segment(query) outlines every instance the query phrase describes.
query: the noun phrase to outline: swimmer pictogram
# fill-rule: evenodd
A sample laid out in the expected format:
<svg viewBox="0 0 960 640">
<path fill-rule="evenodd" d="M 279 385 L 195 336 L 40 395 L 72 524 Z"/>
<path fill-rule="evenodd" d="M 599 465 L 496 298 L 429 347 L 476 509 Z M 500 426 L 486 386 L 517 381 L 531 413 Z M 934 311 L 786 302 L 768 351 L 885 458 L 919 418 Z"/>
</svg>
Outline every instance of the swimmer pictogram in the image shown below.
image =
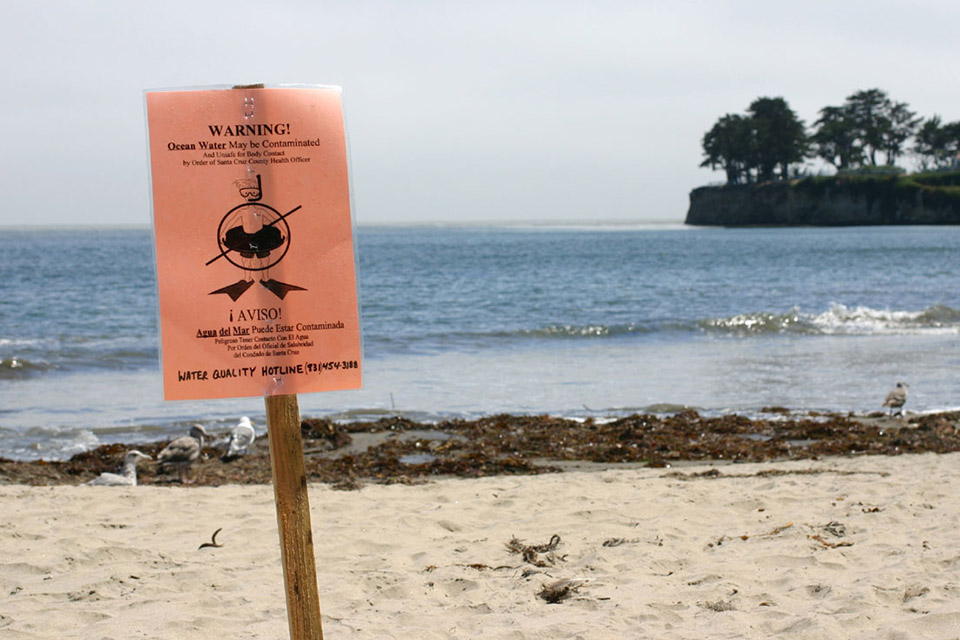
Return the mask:
<svg viewBox="0 0 960 640">
<path fill-rule="evenodd" d="M 271 206 L 261 202 L 263 196 L 261 177 L 258 173 L 255 179 L 250 178 L 238 180 L 233 183 L 245 201 L 229 210 L 220 221 L 217 231 L 219 254 L 205 263 L 207 267 L 223 257 L 243 272 L 243 277 L 236 282 L 211 292 L 210 295 L 226 294 L 235 302 L 258 280 L 263 287 L 281 299 L 292 291 L 305 291 L 305 288 L 270 278 L 269 270 L 280 262 L 289 250 L 291 233 L 287 218 L 300 209 L 299 205 L 283 214 Z"/>
</svg>

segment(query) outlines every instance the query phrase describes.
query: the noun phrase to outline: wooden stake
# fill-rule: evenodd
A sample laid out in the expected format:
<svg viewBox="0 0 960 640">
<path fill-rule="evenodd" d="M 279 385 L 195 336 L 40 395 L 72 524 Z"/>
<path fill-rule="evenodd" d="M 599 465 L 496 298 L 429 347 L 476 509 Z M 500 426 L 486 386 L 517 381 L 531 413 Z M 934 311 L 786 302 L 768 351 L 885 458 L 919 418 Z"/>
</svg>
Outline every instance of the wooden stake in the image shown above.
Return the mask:
<svg viewBox="0 0 960 640">
<path fill-rule="evenodd" d="M 297 395 L 265 396 L 273 482 L 274 486 L 289 626 L 291 640 L 323 640 L 322 628 L 310 516 Z"/>
</svg>

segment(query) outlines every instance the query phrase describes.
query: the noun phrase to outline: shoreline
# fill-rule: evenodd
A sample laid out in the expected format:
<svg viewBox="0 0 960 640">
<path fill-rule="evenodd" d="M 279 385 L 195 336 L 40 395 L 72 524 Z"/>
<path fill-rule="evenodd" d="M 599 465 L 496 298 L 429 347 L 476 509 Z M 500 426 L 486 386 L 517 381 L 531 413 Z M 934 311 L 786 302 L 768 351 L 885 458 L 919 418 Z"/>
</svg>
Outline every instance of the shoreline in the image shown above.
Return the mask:
<svg viewBox="0 0 960 640">
<path fill-rule="evenodd" d="M 437 478 L 521 475 L 637 468 L 823 459 L 830 457 L 960 451 L 960 411 L 889 417 L 879 412 L 864 416 L 834 413 L 795 414 L 785 408 L 765 408 L 763 417 L 750 418 L 734 414 L 709 418 L 689 409 L 671 415 L 641 414 L 606 420 L 503 414 L 477 419 L 420 423 L 398 416 L 367 422 L 340 423 L 318 418 L 304 419 L 301 424 L 308 480 L 350 490 L 368 484 L 414 484 Z M 169 440 L 148 443 L 103 445 L 63 461 L 14 461 L 0 458 L 0 484 L 21 484 L 42 486 L 83 484 L 104 472 L 117 472 L 125 452 L 135 448 L 154 458 Z M 225 461 L 223 451 L 206 446 L 194 470 L 195 486 L 271 484 L 268 440 L 261 436 L 247 455 Z M 143 462 L 138 469 L 139 485 L 176 485 L 176 476 L 158 468 L 155 462 Z"/>
</svg>

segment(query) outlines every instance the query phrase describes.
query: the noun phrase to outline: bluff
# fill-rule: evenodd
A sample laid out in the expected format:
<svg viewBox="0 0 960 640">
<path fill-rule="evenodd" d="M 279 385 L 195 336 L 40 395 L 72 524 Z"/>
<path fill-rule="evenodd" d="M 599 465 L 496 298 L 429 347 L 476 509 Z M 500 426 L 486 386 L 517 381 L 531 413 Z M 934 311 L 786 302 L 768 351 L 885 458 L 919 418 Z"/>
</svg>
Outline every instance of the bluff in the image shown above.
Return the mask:
<svg viewBox="0 0 960 640">
<path fill-rule="evenodd" d="M 690 194 L 690 204 L 685 223 L 690 225 L 735 226 L 842 226 L 867 225 L 960 225 L 960 171 L 902 175 L 844 175 L 829 177 L 809 177 L 798 180 L 757 184 L 696 188 Z"/>
</svg>

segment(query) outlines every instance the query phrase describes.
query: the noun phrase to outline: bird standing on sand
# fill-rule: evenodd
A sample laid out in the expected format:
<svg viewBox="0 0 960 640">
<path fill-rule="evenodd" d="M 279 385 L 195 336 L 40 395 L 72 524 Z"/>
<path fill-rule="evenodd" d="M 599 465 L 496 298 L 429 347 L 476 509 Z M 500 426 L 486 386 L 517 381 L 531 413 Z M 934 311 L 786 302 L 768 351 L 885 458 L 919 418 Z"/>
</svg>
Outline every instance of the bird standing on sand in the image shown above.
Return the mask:
<svg viewBox="0 0 960 640">
<path fill-rule="evenodd" d="M 131 450 L 126 453 L 120 474 L 104 472 L 100 476 L 86 483 L 90 485 L 115 486 L 137 486 L 136 465 L 139 460 L 151 460 L 152 458 L 137 450 Z"/>
<path fill-rule="evenodd" d="M 198 459 L 204 443 L 204 438 L 208 435 L 203 426 L 199 424 L 191 426 L 190 434 L 176 439 L 171 442 L 158 454 L 157 461 L 161 466 L 169 465 L 177 467 L 181 484 L 192 482 L 189 478 L 189 471 L 191 467 Z"/>
<path fill-rule="evenodd" d="M 225 457 L 229 459 L 244 454 L 249 453 L 249 449 L 255 440 L 256 434 L 249 417 L 244 416 L 233 429 L 228 440 L 228 450 Z"/>
<path fill-rule="evenodd" d="M 903 406 L 907 400 L 908 394 L 907 390 L 908 386 L 905 382 L 898 382 L 895 388 L 888 393 L 882 406 L 890 407 L 890 417 L 894 415 L 895 408 L 898 414 L 903 415 Z"/>
</svg>

